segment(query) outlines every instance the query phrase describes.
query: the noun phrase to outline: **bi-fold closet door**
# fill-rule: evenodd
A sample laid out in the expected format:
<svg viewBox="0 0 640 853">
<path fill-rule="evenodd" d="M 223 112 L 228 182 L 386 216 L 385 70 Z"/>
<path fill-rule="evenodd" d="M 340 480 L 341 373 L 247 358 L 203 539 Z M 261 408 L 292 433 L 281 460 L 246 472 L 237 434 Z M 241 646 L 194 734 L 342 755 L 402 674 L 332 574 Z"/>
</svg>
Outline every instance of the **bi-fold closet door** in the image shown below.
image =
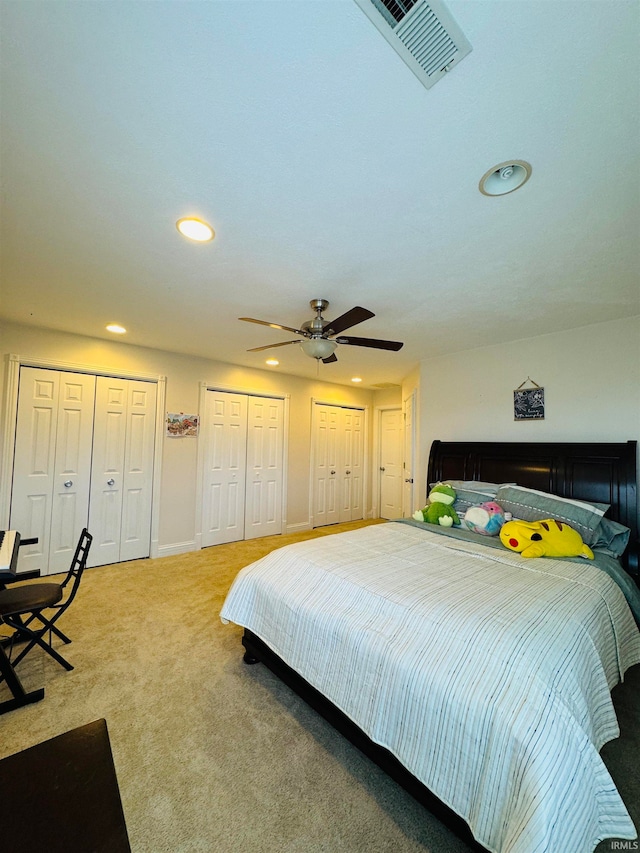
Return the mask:
<svg viewBox="0 0 640 853">
<path fill-rule="evenodd" d="M 88 528 L 94 537 L 88 561 L 89 567 L 149 557 L 150 542 L 157 385 L 152 382 L 99 376 L 96 379 L 96 396 Z"/>
<path fill-rule="evenodd" d="M 364 410 L 318 403 L 314 403 L 312 413 L 313 467 L 313 527 L 361 519 L 364 517 L 363 502 L 364 476 Z"/>
<path fill-rule="evenodd" d="M 81 529 L 87 526 L 94 537 L 88 565 L 96 565 L 149 556 L 156 387 L 154 383 L 22 366 L 20 373 L 10 517 L 10 527 L 19 531 L 23 537 L 37 537 L 38 544 L 21 548 L 19 567 L 20 571 L 38 569 L 43 576 L 68 570 Z"/>
<path fill-rule="evenodd" d="M 284 399 L 210 390 L 206 394 L 203 434 L 205 443 L 204 464 L 203 519 L 202 546 L 209 546 L 282 533 L 284 422 Z"/>
</svg>

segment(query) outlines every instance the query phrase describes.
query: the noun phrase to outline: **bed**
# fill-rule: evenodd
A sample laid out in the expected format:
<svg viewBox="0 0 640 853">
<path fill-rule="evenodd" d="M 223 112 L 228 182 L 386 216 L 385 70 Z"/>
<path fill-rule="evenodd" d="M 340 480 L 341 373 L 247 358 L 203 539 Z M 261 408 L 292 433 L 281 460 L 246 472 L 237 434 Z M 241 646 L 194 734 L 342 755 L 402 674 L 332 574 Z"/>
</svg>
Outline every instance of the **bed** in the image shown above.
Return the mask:
<svg viewBox="0 0 640 853">
<path fill-rule="evenodd" d="M 284 547 L 238 573 L 220 616 L 243 627 L 246 663 L 263 662 L 364 752 L 475 849 L 517 853 L 557 850 L 584 853 L 605 838 L 635 839 L 637 832 L 599 754 L 603 744 L 620 735 L 610 693 L 628 668 L 640 662 L 640 596 L 638 585 L 637 444 L 435 442 L 431 447 L 427 482 L 456 482 L 458 496 L 494 484 L 524 507 L 523 494 L 549 493 L 561 499 L 560 508 L 572 518 L 573 502 L 585 502 L 593 511 L 585 523 L 597 559 L 525 559 L 489 538 L 403 519 Z M 610 533 L 626 527 L 624 553 Z"/>
</svg>

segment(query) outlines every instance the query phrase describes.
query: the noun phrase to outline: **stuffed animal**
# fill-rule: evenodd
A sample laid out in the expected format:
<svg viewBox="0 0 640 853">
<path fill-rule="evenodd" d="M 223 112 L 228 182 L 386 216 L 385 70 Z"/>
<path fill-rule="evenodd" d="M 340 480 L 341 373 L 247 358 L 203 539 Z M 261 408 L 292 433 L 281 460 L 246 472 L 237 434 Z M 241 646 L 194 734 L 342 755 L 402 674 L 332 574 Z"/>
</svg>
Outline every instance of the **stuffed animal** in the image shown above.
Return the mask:
<svg viewBox="0 0 640 853">
<path fill-rule="evenodd" d="M 501 506 L 494 501 L 483 503 L 479 505 L 469 507 L 466 512 L 462 521 L 463 526 L 475 533 L 491 536 L 497 535 L 505 522 L 504 512 Z"/>
<path fill-rule="evenodd" d="M 523 557 L 564 557 L 581 556 L 590 559 L 594 558 L 592 550 L 584 543 L 580 534 L 568 525 L 554 519 L 547 519 L 531 522 L 516 520 L 505 522 L 500 531 L 500 538 L 503 545 L 513 551 L 520 552 Z"/>
<path fill-rule="evenodd" d="M 428 502 L 423 510 L 419 510 L 414 513 L 413 518 L 417 520 L 446 527 L 450 527 L 454 525 L 460 525 L 460 520 L 452 505 L 455 502 L 456 492 L 449 484 L 437 483 L 432 489 L 428 497 Z"/>
</svg>

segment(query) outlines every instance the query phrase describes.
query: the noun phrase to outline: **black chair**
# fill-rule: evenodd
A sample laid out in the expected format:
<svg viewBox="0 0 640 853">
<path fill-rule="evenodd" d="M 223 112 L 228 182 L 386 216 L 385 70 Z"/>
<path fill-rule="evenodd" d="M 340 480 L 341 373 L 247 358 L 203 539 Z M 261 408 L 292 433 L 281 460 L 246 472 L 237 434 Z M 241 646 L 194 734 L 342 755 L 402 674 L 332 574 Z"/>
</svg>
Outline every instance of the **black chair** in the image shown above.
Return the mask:
<svg viewBox="0 0 640 853">
<path fill-rule="evenodd" d="M 17 642 L 27 641 L 26 645 L 11 663 L 15 667 L 37 644 L 67 670 L 72 670 L 73 666 L 52 647 L 53 633 L 66 644 L 72 642 L 55 624 L 72 602 L 77 592 L 86 564 L 92 537 L 85 528 L 81 533 L 70 568 L 62 583 L 47 583 L 12 585 L 8 588 L 0 591 L 0 620 L 14 629 L 11 645 L 10 658 L 13 645 Z M 52 615 L 45 615 L 44 611 L 54 611 Z M 48 643 L 44 638 L 48 631 L 49 637 Z"/>
</svg>

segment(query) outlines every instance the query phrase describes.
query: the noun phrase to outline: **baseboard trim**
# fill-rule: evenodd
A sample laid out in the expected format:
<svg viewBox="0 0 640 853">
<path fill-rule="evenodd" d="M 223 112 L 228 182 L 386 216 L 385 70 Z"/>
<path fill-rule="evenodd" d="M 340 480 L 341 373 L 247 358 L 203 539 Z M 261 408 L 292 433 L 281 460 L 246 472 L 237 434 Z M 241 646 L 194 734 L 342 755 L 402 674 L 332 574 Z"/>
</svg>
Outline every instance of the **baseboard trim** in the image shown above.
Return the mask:
<svg viewBox="0 0 640 853">
<path fill-rule="evenodd" d="M 177 543 L 174 544 L 158 546 L 156 557 L 174 556 L 198 550 L 198 548 L 194 540 L 189 542 Z"/>
<path fill-rule="evenodd" d="M 286 533 L 289 534 L 311 530 L 312 526 L 310 522 L 304 522 L 302 523 L 292 524 L 288 524 L 286 528 Z"/>
</svg>

